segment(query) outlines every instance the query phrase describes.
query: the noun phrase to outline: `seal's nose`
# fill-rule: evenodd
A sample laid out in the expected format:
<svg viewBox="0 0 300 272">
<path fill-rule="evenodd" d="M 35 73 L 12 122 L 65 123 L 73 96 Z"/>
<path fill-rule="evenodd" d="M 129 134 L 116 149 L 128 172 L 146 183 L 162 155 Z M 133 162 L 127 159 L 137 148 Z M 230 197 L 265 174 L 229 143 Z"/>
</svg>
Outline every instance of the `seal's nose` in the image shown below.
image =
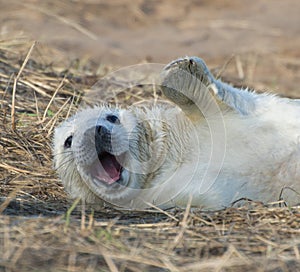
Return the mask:
<svg viewBox="0 0 300 272">
<path fill-rule="evenodd" d="M 100 141 L 104 141 L 108 139 L 111 139 L 111 133 L 109 129 L 104 126 L 100 125 L 99 125 L 95 127 L 95 135 L 96 139 L 99 139 Z"/>
<path fill-rule="evenodd" d="M 105 151 L 108 152 L 112 152 L 112 134 L 109 128 L 106 127 L 102 125 L 97 125 L 95 128 L 95 146 L 98 154 L 99 154 Z"/>
</svg>

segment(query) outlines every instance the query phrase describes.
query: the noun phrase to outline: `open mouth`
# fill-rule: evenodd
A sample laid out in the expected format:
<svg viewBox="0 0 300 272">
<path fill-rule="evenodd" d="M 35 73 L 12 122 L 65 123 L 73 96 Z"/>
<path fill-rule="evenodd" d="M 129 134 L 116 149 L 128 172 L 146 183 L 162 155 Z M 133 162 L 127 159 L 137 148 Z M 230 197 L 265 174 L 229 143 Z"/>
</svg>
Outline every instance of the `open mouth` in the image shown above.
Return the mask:
<svg viewBox="0 0 300 272">
<path fill-rule="evenodd" d="M 113 155 L 107 152 L 103 152 L 98 155 L 98 160 L 93 164 L 91 169 L 93 177 L 105 183 L 110 185 L 120 180 L 123 169 L 117 158 Z"/>
</svg>

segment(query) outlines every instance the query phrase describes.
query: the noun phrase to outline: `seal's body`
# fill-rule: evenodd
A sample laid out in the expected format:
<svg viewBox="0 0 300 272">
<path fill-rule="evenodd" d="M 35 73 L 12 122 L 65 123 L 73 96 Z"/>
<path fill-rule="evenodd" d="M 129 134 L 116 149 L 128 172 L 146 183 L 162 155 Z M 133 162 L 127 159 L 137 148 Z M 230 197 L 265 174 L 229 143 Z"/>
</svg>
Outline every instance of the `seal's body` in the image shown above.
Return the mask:
<svg viewBox="0 0 300 272">
<path fill-rule="evenodd" d="M 141 209 L 153 205 L 164 207 L 183 206 L 190 200 L 193 206 L 203 207 L 207 209 L 216 209 L 224 207 L 241 198 L 246 198 L 266 202 L 276 201 L 282 199 L 292 205 L 300 202 L 300 125 L 300 101 L 277 97 L 273 95 L 257 93 L 235 88 L 214 78 L 202 60 L 195 57 L 175 60 L 163 69 L 161 87 L 165 96 L 178 106 L 163 103 L 153 107 L 131 107 L 124 109 L 117 107 L 98 106 L 84 109 L 63 123 L 56 129 L 54 139 L 54 165 L 67 191 L 74 198 L 79 197 L 88 203 L 99 203 L 104 201 L 123 208 Z"/>
</svg>

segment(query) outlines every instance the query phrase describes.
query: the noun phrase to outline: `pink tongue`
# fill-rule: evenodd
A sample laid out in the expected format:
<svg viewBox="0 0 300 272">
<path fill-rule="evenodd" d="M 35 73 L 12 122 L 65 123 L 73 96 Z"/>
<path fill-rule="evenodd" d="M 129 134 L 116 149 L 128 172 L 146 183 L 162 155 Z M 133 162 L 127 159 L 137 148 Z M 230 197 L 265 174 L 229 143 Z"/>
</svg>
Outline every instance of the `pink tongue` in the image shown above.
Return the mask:
<svg viewBox="0 0 300 272">
<path fill-rule="evenodd" d="M 119 163 L 117 161 L 115 157 L 109 154 L 106 154 L 100 157 L 100 161 L 97 161 L 96 165 L 95 166 L 97 169 L 95 175 L 96 178 L 109 184 L 111 184 L 119 180 L 121 167 Z"/>
</svg>

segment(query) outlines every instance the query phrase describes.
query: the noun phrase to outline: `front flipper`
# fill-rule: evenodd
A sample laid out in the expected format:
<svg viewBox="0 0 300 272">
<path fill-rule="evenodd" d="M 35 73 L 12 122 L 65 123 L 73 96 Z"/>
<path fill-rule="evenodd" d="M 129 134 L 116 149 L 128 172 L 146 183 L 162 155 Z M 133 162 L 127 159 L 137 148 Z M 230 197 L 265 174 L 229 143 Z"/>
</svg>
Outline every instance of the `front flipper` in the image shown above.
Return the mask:
<svg viewBox="0 0 300 272">
<path fill-rule="evenodd" d="M 210 116 L 220 110 L 223 112 L 230 111 L 234 111 L 240 114 L 245 115 L 254 111 L 255 107 L 255 94 L 247 91 L 235 88 L 214 78 L 203 60 L 197 57 L 188 57 L 176 60 L 167 65 L 162 72 L 162 92 L 167 98 L 175 103 L 189 116 L 199 116 L 200 113 L 203 116 Z"/>
</svg>

